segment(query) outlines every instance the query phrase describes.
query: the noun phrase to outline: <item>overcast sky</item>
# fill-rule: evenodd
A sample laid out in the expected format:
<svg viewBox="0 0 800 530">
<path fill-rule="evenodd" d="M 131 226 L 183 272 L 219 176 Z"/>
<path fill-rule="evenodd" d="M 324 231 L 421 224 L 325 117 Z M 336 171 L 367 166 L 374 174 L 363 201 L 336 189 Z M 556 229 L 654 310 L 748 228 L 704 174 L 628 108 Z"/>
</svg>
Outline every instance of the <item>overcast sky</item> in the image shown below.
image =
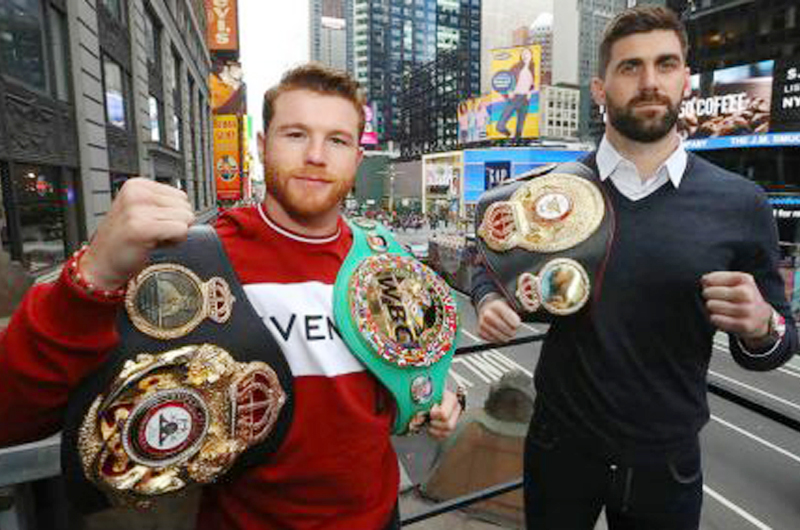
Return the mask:
<svg viewBox="0 0 800 530">
<path fill-rule="evenodd" d="M 308 0 L 239 0 L 240 44 L 240 54 L 247 86 L 248 112 L 253 118 L 253 126 L 256 131 L 261 129 L 260 117 L 262 96 L 266 89 L 279 82 L 282 73 L 292 66 L 307 61 L 309 56 L 308 17 Z"/>
</svg>

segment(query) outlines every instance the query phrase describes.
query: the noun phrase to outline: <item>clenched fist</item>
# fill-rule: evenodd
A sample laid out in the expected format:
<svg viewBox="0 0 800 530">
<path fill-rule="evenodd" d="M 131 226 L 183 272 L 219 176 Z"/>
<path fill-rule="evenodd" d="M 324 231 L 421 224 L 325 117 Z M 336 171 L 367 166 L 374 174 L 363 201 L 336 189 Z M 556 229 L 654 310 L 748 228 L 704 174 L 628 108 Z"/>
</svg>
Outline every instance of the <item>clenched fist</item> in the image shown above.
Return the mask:
<svg viewBox="0 0 800 530">
<path fill-rule="evenodd" d="M 769 327 L 768 323 L 772 313 L 772 308 L 763 298 L 752 275 L 741 272 L 718 271 L 704 275 L 701 281 L 703 289 L 702 294 L 706 302 L 706 307 L 709 312 L 711 322 L 720 330 L 734 334 L 746 341 L 756 341 L 767 335 Z"/>
<path fill-rule="evenodd" d="M 112 290 L 122 286 L 145 266 L 150 251 L 161 245 L 176 244 L 185 240 L 190 226 L 194 221 L 194 214 L 186 194 L 176 188 L 144 178 L 132 178 L 125 183 L 112 204 L 111 209 L 100 224 L 78 266 L 85 279 L 102 289 Z"/>
<path fill-rule="evenodd" d="M 512 339 L 516 334 L 521 322 L 520 318 L 504 299 L 499 298 L 480 303 L 478 310 L 479 328 L 479 335 L 485 340 L 492 342 L 506 342 Z"/>
</svg>

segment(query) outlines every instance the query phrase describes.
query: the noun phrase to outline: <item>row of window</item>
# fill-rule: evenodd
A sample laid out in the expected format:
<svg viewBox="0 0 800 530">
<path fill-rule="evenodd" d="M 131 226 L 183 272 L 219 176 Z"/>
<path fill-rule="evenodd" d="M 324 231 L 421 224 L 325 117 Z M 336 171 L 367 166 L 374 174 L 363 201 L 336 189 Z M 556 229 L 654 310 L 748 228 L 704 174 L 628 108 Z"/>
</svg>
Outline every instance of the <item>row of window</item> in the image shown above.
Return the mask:
<svg viewBox="0 0 800 530">
<path fill-rule="evenodd" d="M 66 101 L 71 100 L 71 91 L 69 81 L 69 65 L 66 15 L 50 3 L 39 0 L 17 0 L 13 2 L 0 2 L 0 71 L 35 91 Z"/>
</svg>

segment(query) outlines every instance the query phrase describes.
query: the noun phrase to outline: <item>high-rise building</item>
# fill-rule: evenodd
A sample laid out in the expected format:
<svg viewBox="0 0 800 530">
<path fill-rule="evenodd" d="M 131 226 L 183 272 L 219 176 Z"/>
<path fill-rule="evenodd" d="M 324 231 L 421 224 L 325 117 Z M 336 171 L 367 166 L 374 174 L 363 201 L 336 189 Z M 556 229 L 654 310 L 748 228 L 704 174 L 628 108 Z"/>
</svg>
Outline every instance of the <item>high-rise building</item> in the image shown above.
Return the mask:
<svg viewBox="0 0 800 530">
<path fill-rule="evenodd" d="M 309 0 L 309 40 L 310 60 L 318 62 L 353 73 L 353 37 L 352 18 L 353 0 Z"/>
<path fill-rule="evenodd" d="M 435 60 L 439 53 L 459 50 L 465 62 L 460 66 L 468 71 L 469 84 L 463 96 L 478 95 L 480 88 L 481 0 L 354 0 L 353 22 L 356 77 L 365 88 L 369 101 L 374 104 L 377 130 L 380 142 L 395 141 L 399 138 L 401 120 L 400 99 L 406 79 L 416 67 Z"/>
<path fill-rule="evenodd" d="M 621 11 L 636 4 L 637 0 L 559 0 L 554 3 L 552 74 L 553 84 L 579 85 L 581 91 L 580 100 L 581 107 L 580 134 L 581 139 L 596 138 L 602 134 L 603 124 L 600 110 L 594 103 L 591 97 L 590 87 L 591 79 L 598 74 L 598 52 L 605 28 L 610 21 Z"/>
<path fill-rule="evenodd" d="M 410 74 L 406 77 L 404 89 L 399 97 L 401 122 L 397 138 L 400 148 L 400 156 L 405 159 L 417 159 L 424 154 L 455 149 L 458 143 L 458 129 L 457 112 L 458 104 L 465 99 L 465 94 L 470 94 L 470 70 L 463 65 L 469 61 L 464 51 L 458 49 L 439 53 L 435 60 L 413 67 Z"/>
<path fill-rule="evenodd" d="M 528 30 L 528 42 L 525 44 L 539 45 L 542 53 L 541 72 L 542 85 L 552 85 L 552 61 L 553 39 L 553 15 L 549 12 L 545 12 L 540 14 Z"/>
<path fill-rule="evenodd" d="M 205 43 L 206 14 L 198 0 L 39 0 L 26 2 L 0 2 L 0 191 L 0 239 L 4 251 L 34 275 L 48 275 L 95 230 L 121 185 L 131 176 L 145 176 L 185 189 L 201 221 L 215 213 L 214 184 L 210 177 L 210 95 L 207 82 L 211 64 Z"/>
</svg>

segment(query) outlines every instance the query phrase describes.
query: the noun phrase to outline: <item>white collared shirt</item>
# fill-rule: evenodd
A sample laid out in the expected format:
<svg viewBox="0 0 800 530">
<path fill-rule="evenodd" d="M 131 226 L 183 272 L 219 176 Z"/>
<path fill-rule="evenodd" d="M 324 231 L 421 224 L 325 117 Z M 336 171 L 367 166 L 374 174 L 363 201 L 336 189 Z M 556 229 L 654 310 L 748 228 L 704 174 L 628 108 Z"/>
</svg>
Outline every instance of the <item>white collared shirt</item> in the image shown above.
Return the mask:
<svg viewBox="0 0 800 530">
<path fill-rule="evenodd" d="M 636 201 L 646 197 L 655 192 L 669 181 L 677 189 L 680 184 L 687 165 L 688 157 L 682 141 L 675 150 L 655 172 L 655 176 L 643 182 L 635 165 L 623 157 L 604 136 L 595 155 L 601 181 L 604 181 L 609 178 L 620 193 L 632 201 Z M 772 353 L 782 341 L 776 341 L 774 345 L 765 352 L 759 353 L 752 353 L 737 336 L 736 341 L 744 353 L 754 357 L 766 356 Z"/>
<path fill-rule="evenodd" d="M 632 201 L 637 201 L 648 196 L 670 181 L 676 189 L 679 187 L 687 164 L 688 156 L 682 142 L 660 167 L 656 171 L 654 176 L 643 182 L 634 163 L 624 158 L 604 136 L 596 153 L 596 160 L 601 180 L 604 181 L 609 178 L 620 193 Z"/>
</svg>

